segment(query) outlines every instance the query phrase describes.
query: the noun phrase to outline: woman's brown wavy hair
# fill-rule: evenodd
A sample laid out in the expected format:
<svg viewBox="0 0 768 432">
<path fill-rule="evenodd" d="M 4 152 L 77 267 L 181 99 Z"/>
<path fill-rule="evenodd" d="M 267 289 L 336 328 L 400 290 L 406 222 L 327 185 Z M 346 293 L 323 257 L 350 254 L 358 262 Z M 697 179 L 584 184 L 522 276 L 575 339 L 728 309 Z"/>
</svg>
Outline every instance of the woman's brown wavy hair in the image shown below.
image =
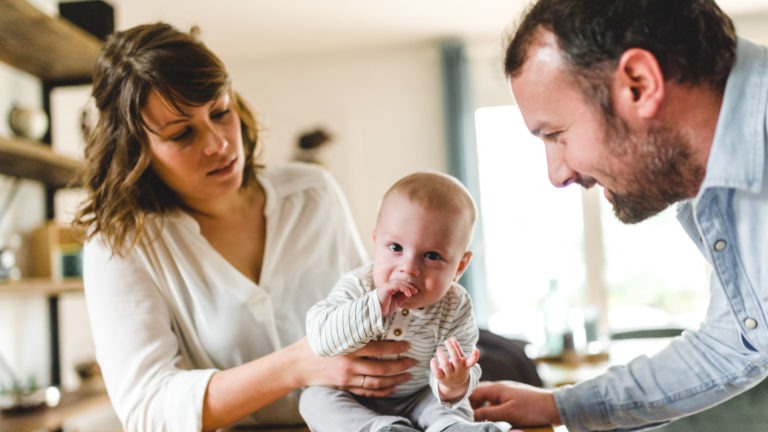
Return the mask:
<svg viewBox="0 0 768 432">
<path fill-rule="evenodd" d="M 99 115 L 97 124 L 88 137 L 85 149 L 85 163 L 79 178 L 87 192 L 87 197 L 76 214 L 73 224 L 85 231 L 88 239 L 99 233 L 115 255 L 124 255 L 134 246 L 144 232 L 148 215 L 178 210 L 181 204 L 176 194 L 155 174 L 150 165 L 151 158 L 145 124 L 141 111 L 150 92 L 155 91 L 177 108 L 184 106 L 201 106 L 229 92 L 233 95 L 233 108 L 240 117 L 245 158 L 245 165 L 242 188 L 255 184 L 258 131 L 256 119 L 241 97 L 232 89 L 229 76 L 221 60 L 196 38 L 194 28 L 191 33 L 182 32 L 163 22 L 139 26 L 113 34 L 106 41 L 98 57 L 93 74 L 93 96 Z"/>
</svg>

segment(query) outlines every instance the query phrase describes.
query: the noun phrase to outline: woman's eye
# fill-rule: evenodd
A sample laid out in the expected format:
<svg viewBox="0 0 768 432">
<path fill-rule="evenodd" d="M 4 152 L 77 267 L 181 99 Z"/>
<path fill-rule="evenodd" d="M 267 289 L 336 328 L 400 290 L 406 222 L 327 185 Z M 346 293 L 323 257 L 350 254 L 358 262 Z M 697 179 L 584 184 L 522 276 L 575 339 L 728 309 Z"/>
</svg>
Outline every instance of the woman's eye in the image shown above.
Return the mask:
<svg viewBox="0 0 768 432">
<path fill-rule="evenodd" d="M 400 252 L 403 250 L 402 246 L 396 243 L 391 243 L 388 247 L 391 251 L 396 252 Z"/>
<path fill-rule="evenodd" d="M 170 137 L 171 141 L 181 141 L 190 136 L 191 132 L 191 128 L 184 128 L 182 131 Z"/>
<path fill-rule="evenodd" d="M 439 253 L 432 251 L 425 253 L 425 258 L 432 261 L 437 261 L 441 259 L 441 257 Z"/>
<path fill-rule="evenodd" d="M 227 109 L 214 113 L 211 116 L 212 119 L 220 119 L 224 117 L 232 111 L 228 108 Z"/>
</svg>

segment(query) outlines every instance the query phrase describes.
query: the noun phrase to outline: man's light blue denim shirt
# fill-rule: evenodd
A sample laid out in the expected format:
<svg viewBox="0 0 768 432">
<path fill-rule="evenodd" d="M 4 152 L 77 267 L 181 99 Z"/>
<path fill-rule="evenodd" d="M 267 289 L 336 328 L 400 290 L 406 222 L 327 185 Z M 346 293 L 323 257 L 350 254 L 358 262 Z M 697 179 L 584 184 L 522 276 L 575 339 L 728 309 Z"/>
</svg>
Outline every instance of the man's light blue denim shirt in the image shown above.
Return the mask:
<svg viewBox="0 0 768 432">
<path fill-rule="evenodd" d="M 570 432 L 605 430 L 612 431 L 636 430 L 699 411 L 723 401 L 758 384 L 768 372 L 768 49 L 739 38 L 736 62 L 728 79 L 704 180 L 697 197 L 678 204 L 678 220 L 711 265 L 710 301 L 705 320 L 698 330 L 686 332 L 656 355 L 639 357 L 625 366 L 614 367 L 600 377 L 556 390 L 555 397 L 560 416 Z"/>
</svg>

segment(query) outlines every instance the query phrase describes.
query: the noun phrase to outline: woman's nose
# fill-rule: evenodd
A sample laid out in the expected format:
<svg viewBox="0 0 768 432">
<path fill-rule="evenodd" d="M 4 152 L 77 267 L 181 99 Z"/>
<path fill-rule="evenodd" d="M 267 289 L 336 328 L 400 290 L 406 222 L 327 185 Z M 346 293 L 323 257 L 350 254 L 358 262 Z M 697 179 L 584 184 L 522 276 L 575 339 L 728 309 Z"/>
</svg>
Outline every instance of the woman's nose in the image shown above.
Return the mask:
<svg viewBox="0 0 768 432">
<path fill-rule="evenodd" d="M 207 156 L 211 156 L 219 153 L 228 147 L 228 142 L 224 133 L 216 128 L 214 125 L 208 125 L 205 136 L 205 141 L 204 154 Z"/>
<path fill-rule="evenodd" d="M 570 167 L 564 157 L 564 146 L 553 143 L 551 144 L 545 144 L 549 179 L 555 187 L 564 187 L 577 181 L 579 174 Z"/>
</svg>

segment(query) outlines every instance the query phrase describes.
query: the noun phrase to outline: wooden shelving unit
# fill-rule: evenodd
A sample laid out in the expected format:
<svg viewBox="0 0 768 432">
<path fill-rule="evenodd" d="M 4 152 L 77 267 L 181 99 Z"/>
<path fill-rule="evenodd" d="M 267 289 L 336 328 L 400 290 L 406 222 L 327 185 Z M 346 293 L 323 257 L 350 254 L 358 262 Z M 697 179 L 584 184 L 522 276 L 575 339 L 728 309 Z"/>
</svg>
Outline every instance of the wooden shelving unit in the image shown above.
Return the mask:
<svg viewBox="0 0 768 432">
<path fill-rule="evenodd" d="M 12 280 L 0 282 L 0 296 L 5 295 L 34 295 L 55 296 L 72 293 L 81 293 L 83 290 L 83 284 L 81 279 L 77 278 L 67 278 L 59 280 L 53 280 L 50 278 L 41 277 L 39 278 L 25 278 L 15 281 Z"/>
<path fill-rule="evenodd" d="M 0 60 L 16 68 L 34 75 L 47 82 L 87 81 L 89 77 L 100 48 L 100 43 L 98 39 L 65 20 L 48 16 L 24 0 L 3 0 L 0 4 L 0 54 Z"/>
<path fill-rule="evenodd" d="M 33 75 L 39 78 L 44 91 L 43 107 L 49 109 L 49 90 L 57 86 L 90 83 L 91 72 L 101 46 L 98 39 L 64 19 L 47 15 L 24 0 L 0 0 L 0 61 L 16 69 Z M 43 182 L 49 191 L 74 185 L 75 175 L 81 164 L 78 160 L 56 153 L 47 145 L 13 137 L 0 137 L 0 174 Z M 42 408 L 24 413 L 0 413 L 0 432 L 9 431 L 19 432 L 47 430 L 59 430 L 66 418 L 108 403 L 105 391 L 82 391 L 64 394 L 59 406 L 51 408 Z M 49 305 L 52 362 L 51 381 L 57 385 L 60 381 L 58 318 L 59 295 L 82 292 L 82 281 L 78 279 L 25 278 L 21 280 L 0 282 L 0 296 L 11 295 L 37 295 L 46 297 Z"/>
<path fill-rule="evenodd" d="M 65 20 L 47 15 L 24 0 L 2 0 L 0 4 L 0 60 L 14 68 L 31 74 L 39 78 L 47 88 L 63 85 L 90 82 L 91 72 L 100 48 L 100 40 Z M 37 180 L 54 189 L 69 186 L 80 164 L 78 160 L 57 154 L 47 145 L 11 137 L 0 137 L 0 174 Z"/>
<path fill-rule="evenodd" d="M 76 186 L 75 176 L 82 162 L 70 157 L 55 153 L 49 146 L 25 139 L 0 137 L 0 173 L 7 175 L 40 181 L 54 188 L 60 188 L 70 186 Z"/>
<path fill-rule="evenodd" d="M 31 409 L 25 412 L 5 413 L 0 413 L 0 432 L 32 432 L 60 430 L 68 417 L 105 406 L 109 404 L 109 398 L 102 388 L 95 390 L 80 390 L 72 392 L 66 392 L 62 395 L 60 403 L 55 407 L 44 407 Z"/>
</svg>

